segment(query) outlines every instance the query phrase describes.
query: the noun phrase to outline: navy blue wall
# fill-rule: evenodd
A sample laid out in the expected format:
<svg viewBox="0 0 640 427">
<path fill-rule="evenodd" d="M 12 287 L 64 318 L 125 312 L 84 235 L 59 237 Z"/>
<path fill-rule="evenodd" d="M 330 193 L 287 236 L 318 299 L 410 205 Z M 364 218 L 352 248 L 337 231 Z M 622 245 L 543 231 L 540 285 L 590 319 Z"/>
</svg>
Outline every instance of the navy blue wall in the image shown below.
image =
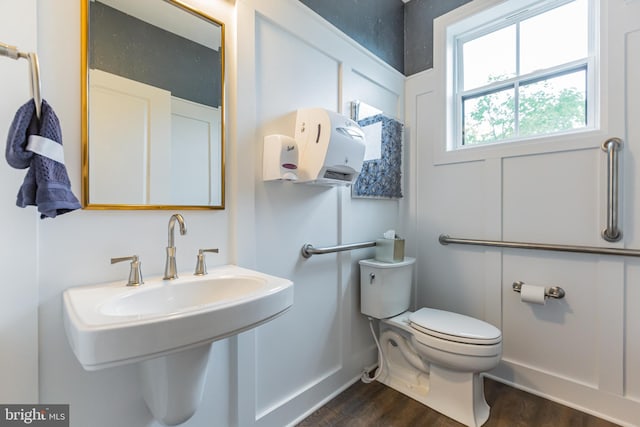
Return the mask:
<svg viewBox="0 0 640 427">
<path fill-rule="evenodd" d="M 407 76 L 433 67 L 433 19 L 472 0 L 412 0 L 405 4 L 400 0 L 299 0 L 346 34 L 396 69 Z"/>
<path fill-rule="evenodd" d="M 433 67 L 433 23 L 434 19 L 472 0 L 411 0 L 405 6 L 405 44 L 404 69 L 405 75 L 410 75 Z"/>
<path fill-rule="evenodd" d="M 299 0 L 360 44 L 399 71 L 404 73 L 404 3 L 400 0 Z"/>
</svg>

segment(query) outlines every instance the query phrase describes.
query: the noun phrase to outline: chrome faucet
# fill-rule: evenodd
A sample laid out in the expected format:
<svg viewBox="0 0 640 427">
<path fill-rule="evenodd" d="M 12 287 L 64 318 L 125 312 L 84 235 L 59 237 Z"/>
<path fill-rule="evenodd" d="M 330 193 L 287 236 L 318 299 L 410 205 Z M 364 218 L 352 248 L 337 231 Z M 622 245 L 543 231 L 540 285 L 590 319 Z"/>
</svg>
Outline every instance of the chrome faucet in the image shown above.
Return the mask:
<svg viewBox="0 0 640 427">
<path fill-rule="evenodd" d="M 168 226 L 168 246 L 166 249 L 166 256 L 165 271 L 163 279 L 166 280 L 176 279 L 178 277 L 177 273 L 176 260 L 175 256 L 176 252 L 174 233 L 175 224 L 176 220 L 179 224 L 181 235 L 185 235 L 187 232 L 183 216 L 179 214 L 173 214 L 170 218 Z"/>
</svg>

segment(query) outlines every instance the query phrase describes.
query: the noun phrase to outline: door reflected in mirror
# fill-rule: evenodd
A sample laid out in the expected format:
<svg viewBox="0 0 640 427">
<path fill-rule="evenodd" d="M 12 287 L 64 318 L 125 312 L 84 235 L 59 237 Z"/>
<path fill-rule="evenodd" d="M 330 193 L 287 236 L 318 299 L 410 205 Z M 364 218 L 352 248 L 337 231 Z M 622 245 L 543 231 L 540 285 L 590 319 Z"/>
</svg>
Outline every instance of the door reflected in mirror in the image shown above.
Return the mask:
<svg viewBox="0 0 640 427">
<path fill-rule="evenodd" d="M 83 203 L 86 208 L 103 209 L 224 208 L 224 23 L 175 0 L 83 0 Z"/>
</svg>

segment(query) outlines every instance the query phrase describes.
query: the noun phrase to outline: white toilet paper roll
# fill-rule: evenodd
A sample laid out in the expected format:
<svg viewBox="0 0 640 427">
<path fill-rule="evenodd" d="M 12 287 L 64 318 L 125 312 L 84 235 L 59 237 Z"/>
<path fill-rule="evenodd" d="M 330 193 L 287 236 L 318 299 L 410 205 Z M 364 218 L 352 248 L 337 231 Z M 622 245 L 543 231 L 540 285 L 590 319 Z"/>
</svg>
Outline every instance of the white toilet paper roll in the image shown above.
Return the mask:
<svg viewBox="0 0 640 427">
<path fill-rule="evenodd" d="M 545 288 L 543 287 L 523 284 L 521 287 L 521 301 L 524 302 L 539 304 L 544 305 L 546 301 L 545 296 Z"/>
</svg>

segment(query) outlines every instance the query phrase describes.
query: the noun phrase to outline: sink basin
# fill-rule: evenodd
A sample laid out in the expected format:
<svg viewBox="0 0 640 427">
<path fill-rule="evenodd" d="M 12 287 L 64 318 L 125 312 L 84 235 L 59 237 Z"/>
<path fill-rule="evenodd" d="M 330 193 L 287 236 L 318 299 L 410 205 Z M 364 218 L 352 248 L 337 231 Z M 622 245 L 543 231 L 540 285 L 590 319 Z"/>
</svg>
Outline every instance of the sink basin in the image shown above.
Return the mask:
<svg viewBox="0 0 640 427">
<path fill-rule="evenodd" d="M 159 277 L 150 279 L 138 287 L 127 287 L 122 281 L 67 289 L 63 294 L 64 318 L 65 329 L 73 352 L 86 370 L 94 370 L 151 359 L 206 344 L 236 334 L 264 323 L 285 312 L 293 304 L 293 283 L 289 280 L 231 265 L 211 268 L 207 276 L 195 276 L 184 272 L 178 279 L 166 281 Z"/>
<path fill-rule="evenodd" d="M 230 301 L 247 296 L 260 291 L 265 285 L 267 281 L 263 278 L 245 275 L 230 277 L 211 277 L 206 280 L 197 281 L 191 280 L 188 286 L 174 286 L 174 283 L 170 283 L 166 286 L 158 286 L 142 289 L 110 299 L 99 307 L 99 314 L 110 316 L 137 316 L 168 315 L 191 310 L 192 311 L 204 306 L 224 301 Z"/>
</svg>

